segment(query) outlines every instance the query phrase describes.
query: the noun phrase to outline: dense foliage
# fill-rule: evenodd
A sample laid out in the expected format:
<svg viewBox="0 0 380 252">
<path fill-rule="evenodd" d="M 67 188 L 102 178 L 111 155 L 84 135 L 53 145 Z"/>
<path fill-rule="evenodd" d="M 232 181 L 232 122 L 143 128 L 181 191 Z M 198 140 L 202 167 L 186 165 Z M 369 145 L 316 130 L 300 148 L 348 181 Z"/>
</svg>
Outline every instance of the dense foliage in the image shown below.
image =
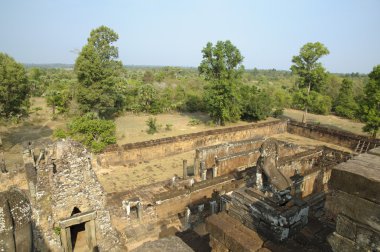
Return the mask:
<svg viewBox="0 0 380 252">
<path fill-rule="evenodd" d="M 355 118 L 358 110 L 358 105 L 355 99 L 353 91 L 353 84 L 352 80 L 347 79 L 343 79 L 341 87 L 339 91 L 339 94 L 335 102 L 334 110 L 337 115 L 348 118 L 353 119 Z"/>
<path fill-rule="evenodd" d="M 300 90 L 295 94 L 298 96 L 295 100 L 303 103 L 296 105 L 302 106 L 305 111 L 302 121 L 305 123 L 306 121 L 306 116 L 308 109 L 312 106 L 316 107 L 322 101 L 327 99 L 319 95 L 316 93 L 321 93 L 325 87 L 327 76 L 326 70 L 318 60 L 322 57 L 329 54 L 328 50 L 320 41 L 315 43 L 308 43 L 301 47 L 299 54 L 300 55 L 294 56 L 292 60 L 293 64 L 291 68 L 292 73 L 298 76 L 297 83 L 296 81 L 297 86 Z M 317 104 L 311 103 L 315 100 Z M 311 93 L 312 90 L 315 93 Z M 302 95 L 305 97 L 300 97 Z"/>
<path fill-rule="evenodd" d="M 380 65 L 378 65 L 373 68 L 373 71 L 369 75 L 369 80 L 365 86 L 364 91 L 365 95 L 361 101 L 361 110 L 360 108 L 362 122 L 365 122 L 365 126 L 363 127 L 363 131 L 368 132 L 375 138 L 380 128 Z"/>
<path fill-rule="evenodd" d="M 216 124 L 223 125 L 229 121 L 233 122 L 238 120 L 241 115 L 241 108 L 239 88 L 240 81 L 244 70 L 242 63 L 243 57 L 240 52 L 229 40 L 225 41 L 218 41 L 214 47 L 210 41 L 202 51 L 203 59 L 198 68 L 199 72 L 208 82 L 205 92 L 205 100 L 208 112 Z"/>
<path fill-rule="evenodd" d="M 257 69 L 245 70 L 242 64 L 244 58 L 238 49 L 229 41 L 218 41 L 215 45 L 208 43 L 202 50 L 202 60 L 198 68 L 162 67 L 123 67 L 118 58 L 118 49 L 114 44 L 118 39 L 117 33 L 104 25 L 91 31 L 86 45 L 82 49 L 75 63 L 74 72 L 71 66 L 47 68 L 33 66 L 26 71 L 24 67 L 5 54 L 0 53 L 0 113 L 2 117 L 17 117 L 28 114 L 29 96 L 45 97 L 55 119 L 61 114 L 73 119 L 68 126 L 68 131 L 59 130 L 55 133 L 57 137 L 71 137 L 81 142 L 96 152 L 101 151 L 107 145 L 115 142 L 115 126 L 113 122 L 99 119 L 114 116 L 126 111 L 137 113 L 160 114 L 174 111 L 185 112 L 207 112 L 216 125 L 222 125 L 239 120 L 258 121 L 268 117 L 281 115 L 284 108 L 292 108 L 305 110 L 304 122 L 307 111 L 326 115 L 332 112 L 339 116 L 354 119 L 359 119 L 366 123 L 364 130 L 376 137 L 380 123 L 379 92 L 380 66 L 376 66 L 369 76 L 357 73 L 345 74 L 329 74 L 318 60 L 330 52 L 322 43 L 308 43 L 301 47 L 299 55 L 293 57 L 291 71 L 280 71 L 275 69 L 261 70 Z M 147 132 L 153 134 L 161 127 L 152 116 L 146 123 L 148 127 Z M 202 122 L 198 120 L 194 120 L 189 123 L 194 126 Z M 171 130 L 171 125 L 167 124 L 165 130 Z"/>
<path fill-rule="evenodd" d="M 71 138 L 84 144 L 88 148 L 95 152 L 99 152 L 104 149 L 107 145 L 116 143 L 115 131 L 116 127 L 114 122 L 110 120 L 104 120 L 97 118 L 94 113 L 89 113 L 83 116 L 75 118 L 68 124 L 68 131 L 59 130 L 55 132 L 55 136 L 59 138 L 71 137 Z"/>
<path fill-rule="evenodd" d="M 81 110 L 84 112 L 92 111 L 103 117 L 111 115 L 117 111 L 122 109 L 121 104 L 122 104 L 120 95 L 116 91 L 116 85 L 119 80 L 120 73 L 122 68 L 122 63 L 117 61 L 118 55 L 118 48 L 112 44 L 118 40 L 118 34 L 108 27 L 102 26 L 91 31 L 87 44 L 83 47 L 75 63 L 75 71 L 77 75 L 79 85 L 78 88 L 77 100 L 80 105 Z"/>
<path fill-rule="evenodd" d="M 29 88 L 26 72 L 23 66 L 15 61 L 15 60 L 6 54 L 0 53 L 0 115 L 7 118 L 13 116 L 20 116 L 25 115 L 28 109 L 29 105 L 29 98 L 30 86 Z"/>
</svg>

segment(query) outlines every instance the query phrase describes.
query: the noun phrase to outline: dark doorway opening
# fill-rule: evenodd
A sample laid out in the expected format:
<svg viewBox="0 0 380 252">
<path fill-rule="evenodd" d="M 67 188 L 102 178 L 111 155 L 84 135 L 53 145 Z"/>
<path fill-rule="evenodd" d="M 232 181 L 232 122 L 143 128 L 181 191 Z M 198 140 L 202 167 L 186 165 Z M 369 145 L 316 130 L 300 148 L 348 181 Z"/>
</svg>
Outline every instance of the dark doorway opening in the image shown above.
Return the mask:
<svg viewBox="0 0 380 252">
<path fill-rule="evenodd" d="M 85 226 L 85 222 L 71 226 L 70 229 L 71 238 L 72 250 L 75 251 L 85 251 L 87 250 L 86 237 Z M 71 216 L 81 213 L 80 209 L 78 207 L 74 207 L 72 211 Z"/>
<path fill-rule="evenodd" d="M 206 179 L 208 180 L 213 178 L 213 168 L 209 168 L 208 170 L 207 168 L 206 175 Z"/>
<path fill-rule="evenodd" d="M 74 225 L 70 227 L 71 240 L 73 252 L 75 249 L 77 247 L 83 247 L 84 244 L 86 247 L 86 238 L 85 227 L 85 223 L 79 223 L 81 224 Z"/>
</svg>

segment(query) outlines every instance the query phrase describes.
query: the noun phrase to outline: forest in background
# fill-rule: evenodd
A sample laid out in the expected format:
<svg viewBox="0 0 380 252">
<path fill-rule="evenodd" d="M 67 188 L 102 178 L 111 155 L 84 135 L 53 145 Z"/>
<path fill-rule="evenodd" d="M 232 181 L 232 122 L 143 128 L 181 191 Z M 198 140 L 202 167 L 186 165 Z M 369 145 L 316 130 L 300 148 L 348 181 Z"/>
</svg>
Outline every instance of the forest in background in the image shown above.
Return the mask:
<svg viewBox="0 0 380 252">
<path fill-rule="evenodd" d="M 173 112 L 205 112 L 212 118 L 211 124 L 224 126 L 226 122 L 249 121 L 260 121 L 270 116 L 277 117 L 282 115 L 284 108 L 304 110 L 302 122 L 306 122 L 307 112 L 324 115 L 332 113 L 342 117 L 365 122 L 364 130 L 375 138 L 380 126 L 380 100 L 379 96 L 380 76 L 380 65 L 376 66 L 368 76 L 359 73 L 341 74 L 332 74 L 319 62 L 320 58 L 329 54 L 329 50 L 321 42 L 307 43 L 301 47 L 298 55 L 293 56 L 290 71 L 245 69 L 243 63 L 244 57 L 240 52 L 229 40 L 214 43 L 209 42 L 201 51 L 203 58 L 198 68 L 164 67 L 124 67 L 118 57 L 118 48 L 112 44 L 118 40 L 118 33 L 105 26 L 100 26 L 92 31 L 76 60 L 74 68 L 60 68 L 59 63 L 55 68 L 30 66 L 26 68 L 6 54 L 0 53 L 0 114 L 3 121 L 18 122 L 29 115 L 30 97 L 44 97 L 51 108 L 53 120 L 59 116 L 66 118 L 68 122 L 66 129 L 57 130 L 54 135 L 58 138 L 71 137 L 81 142 L 96 152 L 100 151 L 108 145 L 116 142 L 114 119 L 126 112 L 154 114 Z M 151 117 L 146 123 L 149 128 L 148 133 L 153 134 L 159 129 L 155 118 Z"/>
</svg>

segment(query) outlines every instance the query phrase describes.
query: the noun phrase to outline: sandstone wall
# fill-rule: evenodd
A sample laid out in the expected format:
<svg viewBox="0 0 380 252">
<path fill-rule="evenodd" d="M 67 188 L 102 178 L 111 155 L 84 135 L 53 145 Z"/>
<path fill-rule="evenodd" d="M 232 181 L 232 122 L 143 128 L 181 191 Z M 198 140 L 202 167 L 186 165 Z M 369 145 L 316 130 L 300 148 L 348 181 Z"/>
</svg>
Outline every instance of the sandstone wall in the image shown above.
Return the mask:
<svg viewBox="0 0 380 252">
<path fill-rule="evenodd" d="M 254 231 L 250 229 L 245 226 L 239 221 L 231 217 L 225 212 L 222 212 L 218 214 L 209 216 L 206 221 L 206 228 L 210 235 L 210 245 L 213 251 L 224 251 L 222 252 L 231 251 L 235 252 L 239 251 L 243 252 L 266 251 L 261 249 L 264 242 L 262 238 Z"/>
<path fill-rule="evenodd" d="M 371 149 L 376 146 L 380 146 L 380 139 L 374 139 L 364 136 L 359 135 L 345 131 L 328 128 L 323 126 L 306 124 L 300 123 L 301 122 L 290 121 L 288 124 L 287 131 L 290 133 L 317 140 L 335 144 L 341 146 L 355 150 L 356 146 L 357 146 L 359 141 L 363 142 L 364 140 L 366 143 L 364 149 Z M 368 142 L 370 144 L 368 147 Z"/>
<path fill-rule="evenodd" d="M 205 162 L 205 167 L 208 168 L 215 166 L 215 159 L 233 155 L 238 153 L 242 153 L 255 150 L 259 148 L 265 139 L 261 137 L 255 137 L 257 138 L 245 140 L 230 142 L 222 144 L 204 147 L 198 148 L 196 150 L 195 159 L 195 163 L 197 169 L 200 161 Z"/>
<path fill-rule="evenodd" d="M 179 190 L 175 190 L 172 192 L 167 192 L 156 196 L 156 212 L 159 219 L 165 219 L 183 212 L 187 206 L 201 203 L 206 200 L 211 198 L 214 191 L 231 191 L 236 188 L 239 184 L 234 183 L 232 177 L 226 176 L 223 176 L 210 180 L 203 181 L 195 184 L 191 187 L 187 189 Z"/>
<path fill-rule="evenodd" d="M 97 163 L 102 166 L 113 165 L 121 165 L 127 163 L 136 162 L 144 160 L 150 160 L 196 149 L 196 148 L 234 141 L 249 139 L 259 136 L 270 136 L 272 135 L 286 132 L 287 125 L 287 121 L 270 121 L 272 122 L 261 123 L 257 123 L 241 126 L 218 129 L 183 135 L 142 142 L 128 144 L 121 146 L 114 145 L 109 147 L 102 153 L 98 155 Z"/>
<path fill-rule="evenodd" d="M 336 218 L 336 230 L 328 239 L 333 251 L 380 251 L 380 198 L 379 194 L 380 190 L 380 146 L 365 154 L 362 154 L 344 163 L 337 165 L 332 171 L 330 183 L 331 193 L 326 200 L 326 207 L 327 211 L 331 216 Z"/>
<path fill-rule="evenodd" d="M 216 159 L 216 162 L 215 166 L 217 167 L 218 171 L 218 176 L 223 175 L 230 174 L 237 170 L 242 170 L 251 167 L 255 165 L 260 155 L 260 153 L 258 149 L 247 152 L 241 153 L 240 153 L 225 157 L 219 158 Z"/>
</svg>

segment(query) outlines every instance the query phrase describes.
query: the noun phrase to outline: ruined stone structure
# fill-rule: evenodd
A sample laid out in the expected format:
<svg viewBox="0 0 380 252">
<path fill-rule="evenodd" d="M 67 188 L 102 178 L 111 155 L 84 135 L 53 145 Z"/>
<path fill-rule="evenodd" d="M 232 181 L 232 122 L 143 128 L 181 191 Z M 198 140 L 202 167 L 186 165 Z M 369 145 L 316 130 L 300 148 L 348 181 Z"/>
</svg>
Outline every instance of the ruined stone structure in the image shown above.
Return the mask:
<svg viewBox="0 0 380 252">
<path fill-rule="evenodd" d="M 376 167 L 376 163 L 367 164 L 356 155 L 360 153 L 373 152 L 380 141 L 349 133 L 317 126 L 284 121 L 272 121 L 263 123 L 227 128 L 119 146 L 111 146 L 95 158 L 79 144 L 69 140 L 57 142 L 39 150 L 29 144 L 24 153 L 25 171 L 29 192 L 22 192 L 25 209 L 29 206 L 30 212 L 26 211 L 21 226 L 11 224 L 12 216 L 19 216 L 10 210 L 11 200 L 0 198 L 0 237 L 9 237 L 0 241 L 0 249 L 28 245 L 27 240 L 19 246 L 20 229 L 24 230 L 25 236 L 33 240 L 34 249 L 44 251 L 71 251 L 81 248 L 86 251 L 96 250 L 103 251 L 148 251 L 154 248 L 182 248 L 190 251 L 188 247 L 180 243 L 178 238 L 165 238 L 175 235 L 192 245 L 205 241 L 203 245 L 215 251 L 258 251 L 315 250 L 318 242 L 317 250 L 330 251 L 331 247 L 337 251 L 348 241 L 356 247 L 376 249 L 378 231 L 376 222 L 361 218 L 335 206 L 331 202 L 339 202 L 351 195 L 371 205 L 377 211 L 379 184 L 371 178 L 368 182 L 365 178 L 373 176 L 366 169 Z M 178 165 L 182 174 L 175 174 L 169 179 L 148 184 L 132 189 L 107 192 L 103 188 L 99 171 L 114 167 L 127 174 L 131 166 L 158 158 L 167 157 L 194 150 L 194 158 L 180 161 Z M 349 173 L 338 164 L 348 161 L 362 164 L 364 168 L 356 174 L 354 164 L 348 165 L 354 170 Z M 352 191 L 343 184 L 351 178 L 361 182 L 358 190 Z M 356 236 L 343 231 L 348 223 L 354 223 Z M 334 231 L 334 219 L 337 220 L 336 232 L 330 239 L 332 246 L 327 243 L 326 236 Z M 372 214 L 373 218 L 379 218 L 378 213 L 365 210 L 363 215 Z M 321 140 L 315 144 L 307 144 L 311 139 Z M 205 222 L 207 227 L 202 232 L 198 230 Z M 326 198 L 329 212 L 324 215 Z M 32 230 L 31 235 L 26 234 L 29 226 Z"/>
<path fill-rule="evenodd" d="M 79 144 L 70 140 L 57 142 L 43 151 L 36 161 L 29 149 L 23 154 L 28 176 L 33 208 L 33 215 L 36 225 L 34 241 L 37 249 L 44 250 L 48 248 L 52 251 L 72 251 L 79 235 L 79 232 L 84 231 L 84 248 L 89 251 L 95 248 L 105 251 L 119 251 L 123 247 L 118 234 L 112 227 L 109 213 L 106 208 L 106 196 L 92 168 L 90 160 L 92 156 Z"/>
</svg>

